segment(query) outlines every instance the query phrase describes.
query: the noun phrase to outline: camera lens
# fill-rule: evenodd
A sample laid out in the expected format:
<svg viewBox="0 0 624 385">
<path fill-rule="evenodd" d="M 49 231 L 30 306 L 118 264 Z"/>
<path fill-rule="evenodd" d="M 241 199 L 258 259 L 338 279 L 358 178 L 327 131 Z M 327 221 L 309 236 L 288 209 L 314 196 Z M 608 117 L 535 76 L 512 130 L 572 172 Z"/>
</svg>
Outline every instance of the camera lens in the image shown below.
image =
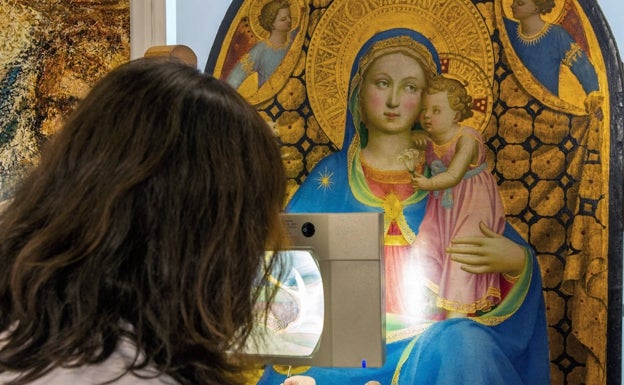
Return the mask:
<svg viewBox="0 0 624 385">
<path fill-rule="evenodd" d="M 306 237 L 312 237 L 315 233 L 315 228 L 314 224 L 309 222 L 306 222 L 302 225 L 301 230 L 302 234 Z"/>
</svg>

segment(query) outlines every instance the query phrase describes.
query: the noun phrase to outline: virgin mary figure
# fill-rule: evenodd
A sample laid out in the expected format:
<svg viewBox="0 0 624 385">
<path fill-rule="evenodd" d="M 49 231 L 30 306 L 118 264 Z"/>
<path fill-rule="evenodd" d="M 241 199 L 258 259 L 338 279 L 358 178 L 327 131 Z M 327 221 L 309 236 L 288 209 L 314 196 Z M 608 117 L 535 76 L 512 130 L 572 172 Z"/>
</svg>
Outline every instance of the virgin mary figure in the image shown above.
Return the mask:
<svg viewBox="0 0 624 385">
<path fill-rule="evenodd" d="M 427 193 L 413 189 L 408 168 L 398 156 L 406 150 L 415 150 L 411 135 L 417 127 L 421 93 L 432 76 L 440 72 L 438 53 L 429 40 L 418 32 L 403 28 L 381 31 L 363 44 L 352 65 L 343 149 L 320 160 L 286 206 L 289 212 L 384 212 L 384 247 L 386 296 L 387 360 L 381 368 L 304 368 L 296 373 L 314 378 L 319 384 L 364 384 L 372 380 L 384 384 L 455 384 L 468 382 L 482 384 L 550 384 L 547 330 L 540 274 L 535 254 L 523 239 L 508 224 L 502 237 L 482 228 L 483 236 L 457 240 L 451 251 L 469 272 L 477 266 L 502 275 L 504 283 L 502 302 L 489 312 L 471 317 L 443 320 L 419 274 L 412 245 L 416 239 L 427 201 Z M 266 367 L 259 384 L 279 384 L 288 376 L 275 367 Z M 412 170 L 427 173 L 426 166 L 414 156 Z"/>
</svg>

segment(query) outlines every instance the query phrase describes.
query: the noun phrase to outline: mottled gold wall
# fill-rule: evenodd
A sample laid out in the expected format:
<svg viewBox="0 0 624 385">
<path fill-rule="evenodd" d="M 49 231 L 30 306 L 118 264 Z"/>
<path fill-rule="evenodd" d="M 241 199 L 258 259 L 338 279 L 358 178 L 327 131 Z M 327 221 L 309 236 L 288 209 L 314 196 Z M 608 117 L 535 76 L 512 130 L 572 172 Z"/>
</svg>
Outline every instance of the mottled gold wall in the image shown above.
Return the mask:
<svg viewBox="0 0 624 385">
<path fill-rule="evenodd" d="M 13 185 L 28 168 L 37 162 L 40 146 L 58 127 L 60 121 L 90 87 L 107 72 L 130 58 L 129 41 L 129 0 L 0 0 L 0 113 L 0 200 L 7 198 Z"/>
</svg>

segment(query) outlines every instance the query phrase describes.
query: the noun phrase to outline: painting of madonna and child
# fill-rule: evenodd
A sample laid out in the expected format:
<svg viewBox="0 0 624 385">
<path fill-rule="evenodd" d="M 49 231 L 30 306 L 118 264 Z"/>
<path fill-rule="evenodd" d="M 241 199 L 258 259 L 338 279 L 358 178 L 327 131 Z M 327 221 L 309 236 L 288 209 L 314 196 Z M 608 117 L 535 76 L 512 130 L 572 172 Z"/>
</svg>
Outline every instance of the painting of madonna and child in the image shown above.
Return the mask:
<svg viewBox="0 0 624 385">
<path fill-rule="evenodd" d="M 386 361 L 379 368 L 265 366 L 251 382 L 265 384 L 379 384 L 595 384 L 620 383 L 619 356 L 608 337 L 621 331 L 607 320 L 620 318 L 621 305 L 607 294 L 614 268 L 621 270 L 621 219 L 608 212 L 611 207 L 621 214 L 621 190 L 613 187 L 621 176 L 621 159 L 611 155 L 617 145 L 616 127 L 623 122 L 615 107 L 621 102 L 622 71 L 604 18 L 594 3 L 583 0 L 504 0 L 443 2 L 330 0 L 234 0 L 221 25 L 205 70 L 230 82 L 272 126 L 281 145 L 288 190 L 285 213 L 343 213 L 372 212 L 383 213 L 383 261 Z M 305 287 L 285 284 L 293 293 Z M 280 333 L 288 333 L 288 323 L 280 325 Z M 300 264 L 306 271 L 313 263 Z"/>
</svg>

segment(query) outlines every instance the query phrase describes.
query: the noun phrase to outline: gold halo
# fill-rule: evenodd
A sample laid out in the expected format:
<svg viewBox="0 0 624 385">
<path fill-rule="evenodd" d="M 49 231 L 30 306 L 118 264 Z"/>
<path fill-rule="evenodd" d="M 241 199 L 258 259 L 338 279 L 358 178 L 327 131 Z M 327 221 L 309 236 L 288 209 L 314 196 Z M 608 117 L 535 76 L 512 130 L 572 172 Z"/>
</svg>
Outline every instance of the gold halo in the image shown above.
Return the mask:
<svg viewBox="0 0 624 385">
<path fill-rule="evenodd" d="M 311 38 L 307 56 L 306 71 L 307 92 L 311 107 L 321 128 L 337 147 L 342 148 L 347 106 L 347 92 L 352 64 L 361 46 L 375 34 L 384 30 L 399 28 L 408 28 L 421 33 L 429 39 L 438 52 L 448 52 L 468 59 L 484 72 L 486 78 L 492 78 L 494 71 L 494 55 L 487 27 L 480 13 L 470 0 L 457 0 L 450 2 L 421 2 L 415 5 L 413 0 L 401 0 L 389 5 L 384 5 L 382 0 L 377 0 L 364 2 L 360 0 L 333 1 L 320 20 Z"/>
<path fill-rule="evenodd" d="M 259 19 L 263 6 L 273 0 L 257 0 L 251 2 L 248 15 L 249 19 L 249 25 L 254 35 L 259 40 L 269 39 L 270 33 L 259 24 Z M 299 23 L 301 19 L 302 1 L 300 0 L 289 0 L 292 22 L 292 26 L 296 27 Z"/>
<path fill-rule="evenodd" d="M 483 133 L 490 120 L 493 108 L 493 93 L 490 79 L 485 73 L 475 62 L 470 59 L 454 53 L 440 53 L 440 59 L 447 67 L 443 69 L 444 74 L 461 81 L 465 86 L 469 95 L 473 98 L 473 103 L 479 102 L 479 110 L 473 109 L 473 116 L 462 121 L 461 124 L 472 127 Z"/>
</svg>

